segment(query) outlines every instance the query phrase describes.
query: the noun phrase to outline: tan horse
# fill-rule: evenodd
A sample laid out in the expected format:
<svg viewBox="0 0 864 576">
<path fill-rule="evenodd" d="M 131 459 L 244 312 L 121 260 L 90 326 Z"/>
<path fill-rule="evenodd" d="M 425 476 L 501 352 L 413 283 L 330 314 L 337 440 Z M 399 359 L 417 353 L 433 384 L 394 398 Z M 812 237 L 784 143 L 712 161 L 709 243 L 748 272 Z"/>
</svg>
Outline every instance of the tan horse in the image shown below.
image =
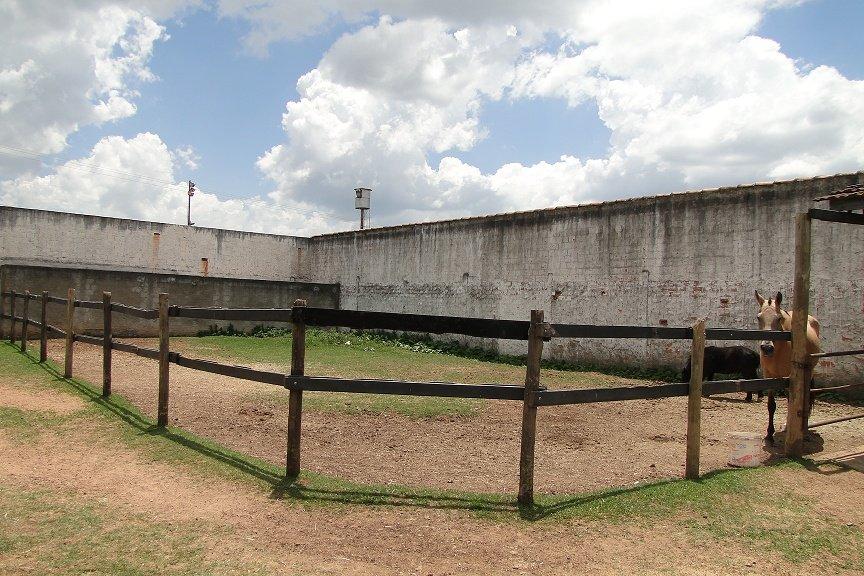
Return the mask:
<svg viewBox="0 0 864 576">
<path fill-rule="evenodd" d="M 790 341 L 761 341 L 760 346 L 760 361 L 763 378 L 786 378 L 790 376 L 792 364 L 792 346 Z M 782 301 L 782 294 L 778 291 L 775 298 L 766 299 L 756 290 L 755 296 L 760 308 L 757 318 L 760 330 L 791 331 L 793 314 L 779 307 Z M 818 322 L 813 316 L 808 316 L 807 335 L 807 351 L 809 355 L 820 351 L 819 336 L 820 327 Z M 769 391 L 768 399 L 769 422 L 766 440 L 773 443 L 774 425 L 773 421 L 776 408 L 773 391 Z M 811 373 L 814 366 L 818 363 L 818 359 L 809 359 L 807 364 Z M 806 409 L 809 414 L 809 400 Z"/>
</svg>

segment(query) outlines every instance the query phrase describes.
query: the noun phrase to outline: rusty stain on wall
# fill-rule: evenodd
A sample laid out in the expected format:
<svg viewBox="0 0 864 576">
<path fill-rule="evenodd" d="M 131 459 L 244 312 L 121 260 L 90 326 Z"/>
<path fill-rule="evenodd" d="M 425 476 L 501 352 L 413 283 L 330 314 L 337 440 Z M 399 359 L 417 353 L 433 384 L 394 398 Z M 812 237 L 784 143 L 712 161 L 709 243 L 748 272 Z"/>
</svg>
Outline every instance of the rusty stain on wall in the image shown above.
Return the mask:
<svg viewBox="0 0 864 576">
<path fill-rule="evenodd" d="M 151 254 L 150 269 L 156 269 L 158 266 L 159 249 L 161 236 L 159 232 L 154 232 L 151 238 Z"/>
<path fill-rule="evenodd" d="M 209 271 L 209 262 L 208 258 L 203 257 L 201 258 L 200 267 L 200 271 L 201 275 L 206 276 L 208 275 Z"/>
</svg>

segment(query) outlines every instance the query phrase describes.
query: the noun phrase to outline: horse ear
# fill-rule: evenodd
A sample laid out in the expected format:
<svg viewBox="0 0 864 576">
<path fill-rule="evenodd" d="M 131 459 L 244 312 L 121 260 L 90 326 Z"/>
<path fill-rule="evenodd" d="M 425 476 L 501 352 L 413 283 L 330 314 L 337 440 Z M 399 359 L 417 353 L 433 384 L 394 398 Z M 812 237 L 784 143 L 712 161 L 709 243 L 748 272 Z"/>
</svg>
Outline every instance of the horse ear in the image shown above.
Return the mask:
<svg viewBox="0 0 864 576">
<path fill-rule="evenodd" d="M 775 303 L 778 309 L 782 301 L 782 293 L 778 291 L 776 295 L 776 299 Z"/>
<path fill-rule="evenodd" d="M 755 297 L 759 305 L 761 306 L 764 304 L 765 300 L 763 296 L 757 291 L 759 290 L 755 290 Z"/>
</svg>

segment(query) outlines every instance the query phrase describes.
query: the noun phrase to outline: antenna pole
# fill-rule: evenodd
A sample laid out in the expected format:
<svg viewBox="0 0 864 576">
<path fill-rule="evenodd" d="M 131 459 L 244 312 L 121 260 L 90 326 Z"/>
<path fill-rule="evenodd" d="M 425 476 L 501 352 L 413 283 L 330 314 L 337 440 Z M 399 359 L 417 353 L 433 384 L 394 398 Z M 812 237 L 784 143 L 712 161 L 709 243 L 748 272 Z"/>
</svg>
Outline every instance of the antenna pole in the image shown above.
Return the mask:
<svg viewBox="0 0 864 576">
<path fill-rule="evenodd" d="M 187 215 L 187 226 L 193 226 L 194 224 L 191 220 L 191 200 L 196 190 L 195 183 L 190 180 L 188 182 L 188 189 L 187 196 L 188 194 Z"/>
</svg>

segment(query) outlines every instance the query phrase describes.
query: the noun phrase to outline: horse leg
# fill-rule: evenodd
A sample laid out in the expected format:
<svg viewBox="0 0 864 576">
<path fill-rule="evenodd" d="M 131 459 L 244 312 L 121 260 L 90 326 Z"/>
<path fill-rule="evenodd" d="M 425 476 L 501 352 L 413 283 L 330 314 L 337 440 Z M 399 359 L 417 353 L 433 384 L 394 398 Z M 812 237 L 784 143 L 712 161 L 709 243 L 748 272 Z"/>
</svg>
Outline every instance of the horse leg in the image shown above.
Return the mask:
<svg viewBox="0 0 864 576">
<path fill-rule="evenodd" d="M 745 401 L 749 403 L 752 402 L 752 392 L 747 392 Z"/>
<path fill-rule="evenodd" d="M 775 430 L 774 423 L 774 416 L 776 409 L 776 404 L 773 390 L 768 390 L 768 423 L 767 434 L 765 439 L 767 443 L 773 445 L 774 441 L 774 434 Z"/>
</svg>

